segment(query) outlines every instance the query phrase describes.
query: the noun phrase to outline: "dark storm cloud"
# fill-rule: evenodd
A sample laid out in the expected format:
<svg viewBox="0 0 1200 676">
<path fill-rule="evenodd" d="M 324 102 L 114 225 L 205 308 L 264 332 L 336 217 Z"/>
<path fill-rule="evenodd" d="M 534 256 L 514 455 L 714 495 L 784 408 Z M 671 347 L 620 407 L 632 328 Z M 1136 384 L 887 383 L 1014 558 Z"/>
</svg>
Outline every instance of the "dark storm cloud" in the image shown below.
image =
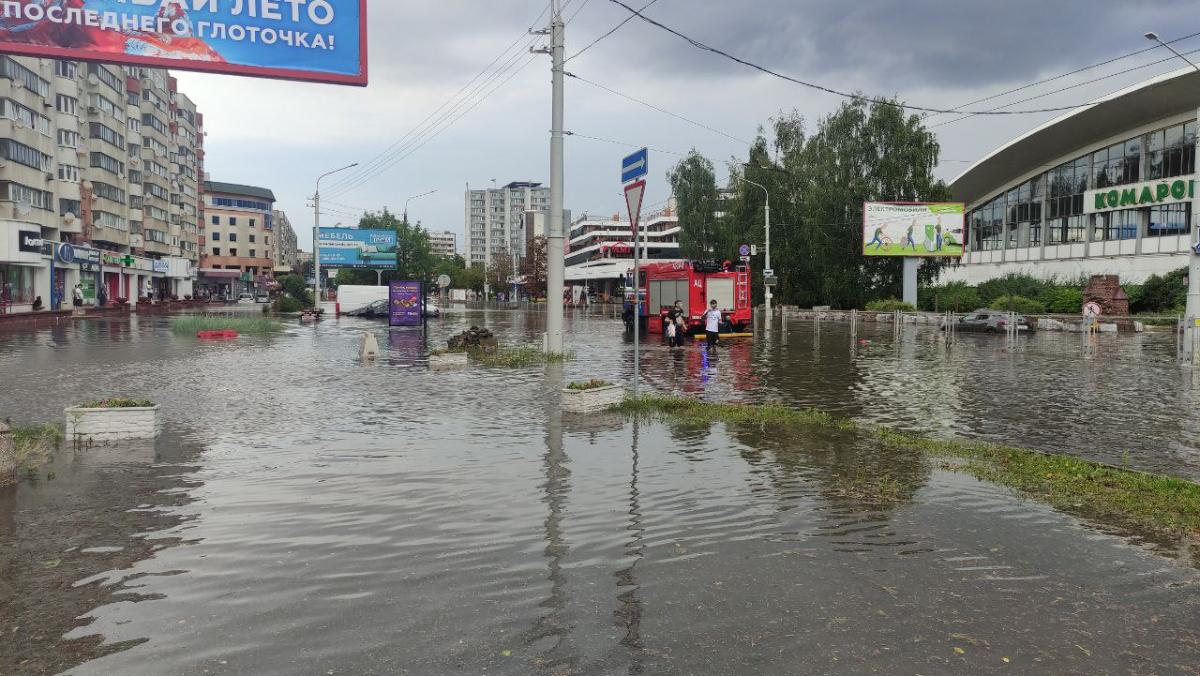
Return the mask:
<svg viewBox="0 0 1200 676">
<path fill-rule="evenodd" d="M 712 0 L 659 0 L 646 14 L 711 45 L 782 72 L 836 86 L 845 78 L 888 94 L 918 87 L 973 87 L 1028 80 L 1049 70 L 1067 70 L 1147 46 L 1142 33 L 1154 29 L 1167 40 L 1195 30 L 1195 1 L 1169 0 L 1151 3 L 1104 0 L 1008 0 L 1004 1 L 906 0 L 756 0 L 723 3 Z M 696 50 L 681 40 L 635 19 L 596 53 L 610 57 L 623 50 L 626 62 L 662 74 L 735 76 L 752 71 Z M 611 20 L 629 14 L 607 0 L 591 0 L 598 7 L 585 10 L 586 23 L 603 25 L 601 15 Z M 572 34 L 585 41 L 599 30 L 581 27 Z M 638 8 L 645 0 L 624 0 Z M 596 68 L 595 55 L 587 64 Z"/>
</svg>

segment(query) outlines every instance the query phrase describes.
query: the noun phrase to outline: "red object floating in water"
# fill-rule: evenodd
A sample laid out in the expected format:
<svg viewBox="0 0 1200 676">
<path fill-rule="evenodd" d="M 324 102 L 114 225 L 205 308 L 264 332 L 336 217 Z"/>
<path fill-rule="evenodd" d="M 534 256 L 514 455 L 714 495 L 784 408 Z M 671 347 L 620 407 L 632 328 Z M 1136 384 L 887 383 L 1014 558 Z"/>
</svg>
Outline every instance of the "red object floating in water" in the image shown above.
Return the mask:
<svg viewBox="0 0 1200 676">
<path fill-rule="evenodd" d="M 239 334 L 234 330 L 212 330 L 210 331 L 201 331 L 197 333 L 197 338 L 204 340 L 231 339 L 237 338 Z"/>
</svg>

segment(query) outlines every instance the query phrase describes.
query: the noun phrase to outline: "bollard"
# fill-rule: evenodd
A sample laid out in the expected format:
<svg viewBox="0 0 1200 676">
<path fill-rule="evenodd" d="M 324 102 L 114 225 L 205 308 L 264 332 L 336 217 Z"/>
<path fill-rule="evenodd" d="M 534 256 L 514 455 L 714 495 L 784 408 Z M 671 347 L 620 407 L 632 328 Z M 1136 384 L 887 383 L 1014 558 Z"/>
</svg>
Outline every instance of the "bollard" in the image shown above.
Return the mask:
<svg viewBox="0 0 1200 676">
<path fill-rule="evenodd" d="M 378 341 L 373 334 L 368 333 L 363 335 L 360 346 L 360 357 L 364 360 L 372 360 L 378 357 L 379 351 Z"/>
<path fill-rule="evenodd" d="M 17 480 L 17 463 L 14 438 L 11 429 L 7 424 L 0 422 L 0 487 L 15 485 Z"/>
</svg>

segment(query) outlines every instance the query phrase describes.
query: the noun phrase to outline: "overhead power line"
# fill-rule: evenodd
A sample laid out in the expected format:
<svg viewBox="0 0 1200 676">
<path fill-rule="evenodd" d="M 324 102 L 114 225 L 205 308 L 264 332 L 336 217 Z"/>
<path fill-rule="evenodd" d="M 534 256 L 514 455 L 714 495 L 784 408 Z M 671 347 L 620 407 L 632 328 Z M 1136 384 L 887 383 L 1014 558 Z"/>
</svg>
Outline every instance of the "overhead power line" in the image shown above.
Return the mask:
<svg viewBox="0 0 1200 676">
<path fill-rule="evenodd" d="M 989 115 L 1020 115 L 1068 111 L 1093 105 L 1089 103 L 1038 109 L 1010 111 L 974 111 L 940 108 L 908 104 L 870 96 L 845 92 L 823 85 L 798 79 L 733 55 L 725 51 L 702 42 L 645 15 L 620 0 L 608 0 L 622 7 L 645 22 L 671 34 L 687 42 L 697 49 L 709 52 L 763 73 L 789 82 L 849 99 L 865 101 L 873 104 L 892 106 L 903 109 L 936 113 Z"/>
<path fill-rule="evenodd" d="M 564 65 L 589 50 L 597 44 L 615 33 L 636 17 L 634 15 L 630 15 L 611 29 L 594 40 L 571 56 L 564 60 Z M 655 4 L 659 0 L 651 0 L 637 11 L 643 12 L 651 6 Z"/>
<path fill-rule="evenodd" d="M 571 131 L 565 131 L 564 135 L 623 146 L 634 148 L 638 148 L 645 147 L 641 144 L 636 144 L 600 137 L 593 136 Z M 646 149 L 654 151 L 682 157 L 688 154 L 657 148 L 649 147 Z"/>
<path fill-rule="evenodd" d="M 606 86 L 570 72 L 564 72 L 565 75 L 612 94 L 647 107 L 685 122 L 746 145 L 753 145 L 753 143 L 710 126 L 683 116 L 648 102 L 612 89 Z"/>
</svg>

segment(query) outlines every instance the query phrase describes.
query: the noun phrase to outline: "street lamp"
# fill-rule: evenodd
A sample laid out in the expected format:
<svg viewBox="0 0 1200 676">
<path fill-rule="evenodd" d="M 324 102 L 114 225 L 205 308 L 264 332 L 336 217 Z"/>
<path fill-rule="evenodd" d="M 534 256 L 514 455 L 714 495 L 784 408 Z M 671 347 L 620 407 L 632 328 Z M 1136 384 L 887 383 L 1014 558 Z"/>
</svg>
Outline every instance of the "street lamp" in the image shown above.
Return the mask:
<svg viewBox="0 0 1200 676">
<path fill-rule="evenodd" d="M 410 197 L 406 199 L 403 214 L 403 220 L 406 225 L 408 224 L 408 204 L 413 200 L 433 194 L 437 192 L 437 189 Z"/>
<path fill-rule="evenodd" d="M 772 315 L 772 304 L 771 306 L 772 294 L 771 289 L 767 281 L 766 271 L 772 271 L 770 253 L 770 201 L 768 189 L 763 185 L 743 177 L 735 174 L 730 174 L 735 178 L 744 182 L 762 189 L 766 197 L 765 206 L 765 252 L 764 275 L 764 297 L 767 320 L 769 322 Z"/>
<path fill-rule="evenodd" d="M 319 316 L 321 297 L 320 293 L 321 283 L 321 273 L 319 249 L 320 205 L 320 184 L 323 179 L 331 175 L 356 167 L 359 163 L 354 163 L 341 168 L 327 172 L 318 177 L 313 200 L 314 207 L 313 245 L 314 253 L 314 302 L 316 310 Z"/>
<path fill-rule="evenodd" d="M 1200 244 L 1197 235 L 1200 231 L 1197 218 L 1200 213 L 1200 195 L 1192 201 L 1192 241 L 1193 249 L 1189 264 L 1188 289 L 1185 312 L 1186 316 L 1184 353 L 1189 364 L 1194 364 L 1197 356 L 1195 348 L 1197 325 L 1197 319 L 1200 314 Z M 1167 49 L 1191 66 L 1200 74 L 1200 65 L 1193 61 L 1164 41 L 1154 32 L 1146 32 L 1145 37 Z M 1200 110 L 1196 117 L 1200 120 Z M 1200 143 L 1196 148 L 1200 151 Z"/>
</svg>

